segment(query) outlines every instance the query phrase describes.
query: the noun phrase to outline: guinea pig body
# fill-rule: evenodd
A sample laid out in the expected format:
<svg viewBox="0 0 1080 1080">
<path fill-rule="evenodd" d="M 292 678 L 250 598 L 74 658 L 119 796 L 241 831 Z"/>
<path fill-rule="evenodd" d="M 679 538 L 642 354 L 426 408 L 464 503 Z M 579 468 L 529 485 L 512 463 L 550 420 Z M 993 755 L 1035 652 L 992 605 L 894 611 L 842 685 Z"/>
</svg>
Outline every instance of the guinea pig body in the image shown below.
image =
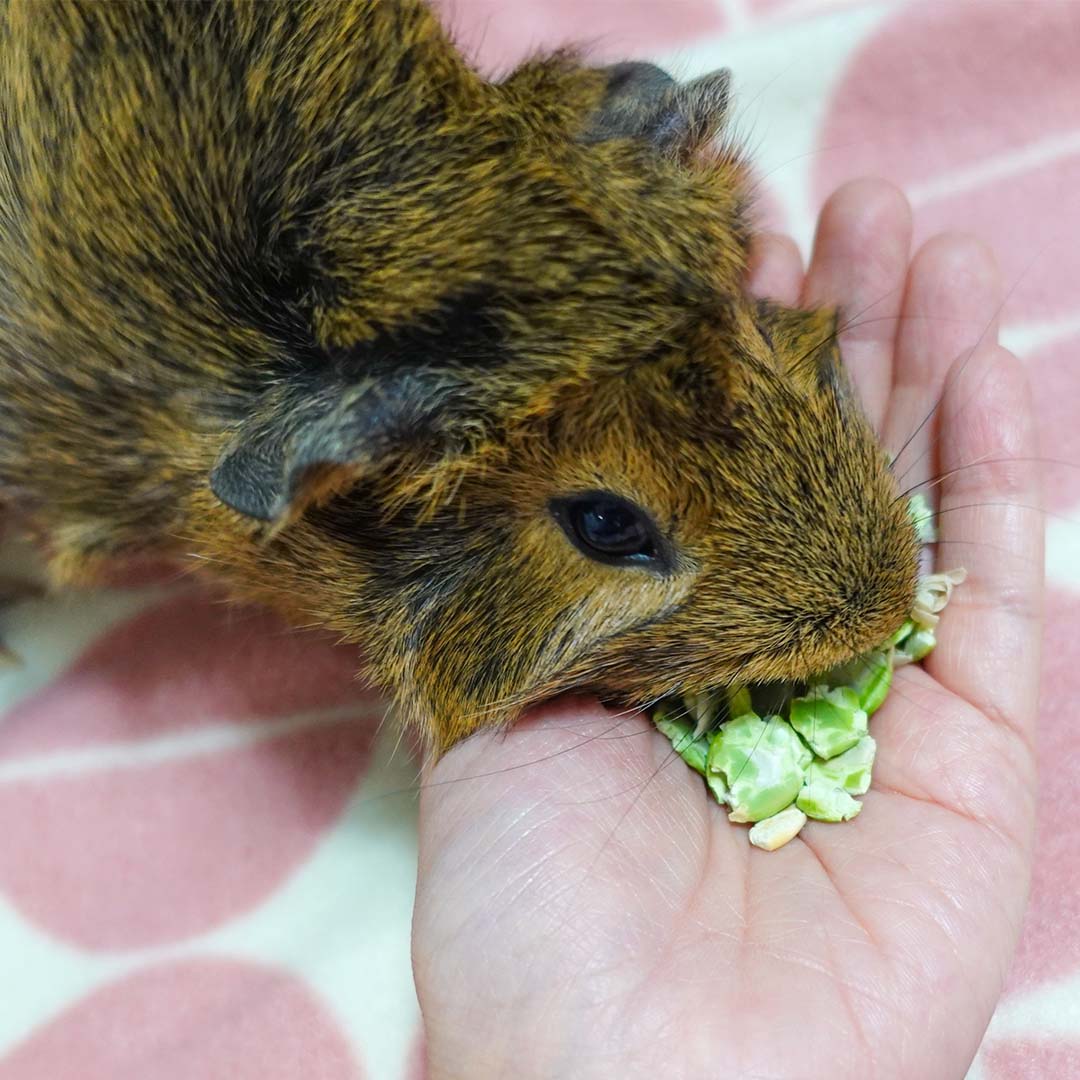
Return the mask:
<svg viewBox="0 0 1080 1080">
<path fill-rule="evenodd" d="M 747 168 L 736 152 L 712 145 L 727 99 L 722 75 L 679 86 L 647 64 L 592 70 L 566 54 L 531 62 L 497 85 L 481 79 L 454 50 L 434 16 L 416 0 L 342 0 L 336 3 L 93 3 L 9 0 L 0 18 L 0 492 L 46 533 L 57 580 L 84 578 L 101 559 L 143 552 L 198 560 L 237 592 L 363 644 L 372 675 L 440 750 L 480 726 L 511 721 L 528 703 L 575 688 L 635 702 L 732 681 L 804 678 L 877 643 L 905 618 L 915 586 L 917 541 L 884 459 L 841 371 L 830 314 L 787 311 L 744 297 Z"/>
</svg>

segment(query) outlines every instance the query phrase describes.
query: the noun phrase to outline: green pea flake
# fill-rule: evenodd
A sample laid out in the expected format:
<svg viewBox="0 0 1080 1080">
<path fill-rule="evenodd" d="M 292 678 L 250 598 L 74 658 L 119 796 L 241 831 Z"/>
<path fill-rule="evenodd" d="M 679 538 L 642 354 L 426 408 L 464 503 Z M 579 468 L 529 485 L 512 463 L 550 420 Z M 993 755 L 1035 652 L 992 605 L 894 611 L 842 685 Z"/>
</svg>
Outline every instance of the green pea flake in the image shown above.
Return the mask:
<svg viewBox="0 0 1080 1080">
<path fill-rule="evenodd" d="M 905 651 L 914 661 L 918 661 L 926 657 L 936 646 L 936 635 L 933 630 L 921 629 L 912 634 L 905 643 Z"/>
<path fill-rule="evenodd" d="M 936 646 L 936 636 L 934 630 L 927 628 L 919 628 L 914 631 L 897 647 L 894 662 L 897 667 L 905 664 L 920 661 L 930 654 Z"/>
<path fill-rule="evenodd" d="M 911 614 L 911 618 L 917 628 L 933 630 L 937 625 L 940 613 L 949 603 L 954 588 L 966 579 L 966 570 L 961 568 L 926 575 L 921 578 L 918 584 Z"/>
<path fill-rule="evenodd" d="M 706 768 L 705 777 L 705 781 L 708 788 L 716 800 L 721 806 L 729 804 L 730 792 L 722 775 L 709 772 Z"/>
<path fill-rule="evenodd" d="M 892 681 L 893 664 L 890 649 L 880 649 L 856 658 L 844 665 L 831 671 L 824 677 L 823 682 L 831 687 L 850 687 L 858 696 L 860 707 L 870 716 L 883 704 Z"/>
<path fill-rule="evenodd" d="M 750 691 L 745 685 L 738 685 L 728 689 L 727 694 L 728 714 L 729 718 L 734 719 L 754 712 Z"/>
<path fill-rule="evenodd" d="M 807 695 L 792 699 L 790 710 L 790 724 L 818 757 L 828 760 L 855 746 L 868 732 L 868 714 L 861 706 L 859 695 L 847 685 L 830 690 L 822 684 L 812 687 Z"/>
<path fill-rule="evenodd" d="M 826 783 L 841 788 L 850 795 L 862 795 L 869 789 L 873 764 L 876 752 L 876 743 L 872 736 L 867 735 L 849 750 L 827 761 L 818 758 L 813 761 L 807 770 L 806 777 L 807 784 Z"/>
<path fill-rule="evenodd" d="M 801 790 L 796 801 L 796 807 L 810 818 L 828 822 L 838 822 L 850 820 L 860 812 L 862 805 L 841 787 L 837 787 L 827 781 L 815 780 L 806 784 Z"/>
<path fill-rule="evenodd" d="M 777 716 L 761 718 L 751 713 L 726 723 L 712 739 L 706 765 L 707 775 L 720 775 L 727 790 L 726 802 L 730 808 L 729 819 L 738 822 L 756 822 L 773 815 L 792 804 L 802 787 L 806 768 L 812 760 L 812 756 L 790 725 Z"/>
<path fill-rule="evenodd" d="M 704 775 L 709 744 L 706 737 L 694 737 L 695 725 L 690 720 L 673 715 L 673 704 L 665 703 L 658 707 L 653 717 L 655 725 L 670 741 L 673 748 L 686 763 L 697 772 Z"/>
</svg>

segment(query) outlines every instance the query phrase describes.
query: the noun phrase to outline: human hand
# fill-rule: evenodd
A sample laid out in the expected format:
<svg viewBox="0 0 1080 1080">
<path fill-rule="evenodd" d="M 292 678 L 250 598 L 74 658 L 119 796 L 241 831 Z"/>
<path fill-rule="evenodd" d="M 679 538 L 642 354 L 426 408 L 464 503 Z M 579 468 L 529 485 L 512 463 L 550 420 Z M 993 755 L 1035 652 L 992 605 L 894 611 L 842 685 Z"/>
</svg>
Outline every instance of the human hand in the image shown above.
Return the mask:
<svg viewBox="0 0 1080 1080">
<path fill-rule="evenodd" d="M 430 1080 L 666 1078 L 961 1080 L 995 1006 L 1019 931 L 1031 861 L 1035 781 L 1033 746 L 1041 631 L 1042 525 L 1033 423 L 1023 368 L 995 340 L 1001 291 L 993 261 L 979 244 L 959 236 L 932 239 L 909 264 L 910 212 L 904 198 L 883 182 L 860 181 L 837 191 L 824 210 L 807 275 L 791 242 L 763 236 L 755 254 L 750 287 L 787 303 L 838 302 L 854 324 L 840 341 L 869 414 L 894 452 L 902 488 L 940 475 L 927 494 L 940 496 L 938 568 L 965 565 L 970 575 L 942 617 L 938 648 L 922 666 L 899 669 L 888 701 L 871 721 L 879 755 L 861 816 L 841 826 L 810 822 L 797 839 L 776 853 L 756 851 L 643 716 L 611 714 L 589 699 L 562 700 L 534 711 L 508 734 L 483 733 L 458 746 L 426 774 L 421 801 L 420 865 L 414 925 L 414 969 L 427 1035 Z"/>
</svg>

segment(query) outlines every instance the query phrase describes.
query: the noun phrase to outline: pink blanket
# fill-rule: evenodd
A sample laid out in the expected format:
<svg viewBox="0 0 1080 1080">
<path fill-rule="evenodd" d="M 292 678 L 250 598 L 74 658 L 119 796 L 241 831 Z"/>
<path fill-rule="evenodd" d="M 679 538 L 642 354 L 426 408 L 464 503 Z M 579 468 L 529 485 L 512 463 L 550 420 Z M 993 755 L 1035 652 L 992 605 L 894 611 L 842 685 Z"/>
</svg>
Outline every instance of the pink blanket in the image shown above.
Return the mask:
<svg viewBox="0 0 1080 1080">
<path fill-rule="evenodd" d="M 420 1024 L 409 968 L 409 925 L 415 867 L 414 766 L 393 731 L 381 730 L 382 705 L 353 682 L 354 655 L 316 634 L 290 634 L 264 612 L 226 607 L 214 596 L 166 581 L 23 605 L 5 617 L 5 636 L 27 661 L 0 681 L 0 1080 L 228 1080 L 291 1078 L 414 1080 L 423 1075 Z M 735 71 L 739 130 L 755 147 L 766 179 L 762 213 L 807 246 L 818 206 L 838 182 L 865 173 L 883 174 L 904 186 L 916 207 L 920 237 L 944 228 L 971 229 L 995 243 L 1011 287 L 1001 335 L 1031 365 L 1047 456 L 1080 463 L 1080 58 L 1080 5 L 1069 2 L 852 3 L 796 0 L 445 0 L 446 15 L 486 66 L 499 69 L 535 46 L 586 37 L 601 56 L 646 55 L 685 75 L 724 65 Z M 1034 887 L 1026 930 L 1009 984 L 970 1080 L 1054 1080 L 1080 1076 L 1080 821 L 1070 799 L 1080 780 L 1080 737 L 1072 731 L 1080 687 L 1080 525 L 1080 468 L 1049 474 L 1051 586 L 1042 730 L 1043 794 Z"/>
</svg>

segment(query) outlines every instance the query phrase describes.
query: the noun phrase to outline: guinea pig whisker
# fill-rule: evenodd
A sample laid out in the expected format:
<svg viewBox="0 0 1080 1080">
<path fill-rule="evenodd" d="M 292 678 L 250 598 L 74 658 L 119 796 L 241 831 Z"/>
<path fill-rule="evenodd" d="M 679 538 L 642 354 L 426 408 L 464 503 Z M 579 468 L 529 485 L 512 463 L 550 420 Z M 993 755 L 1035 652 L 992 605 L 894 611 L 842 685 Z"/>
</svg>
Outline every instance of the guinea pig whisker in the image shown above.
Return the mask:
<svg viewBox="0 0 1080 1080">
<path fill-rule="evenodd" d="M 612 827 L 606 839 L 593 858 L 593 867 L 597 864 L 613 840 L 618 829 L 636 807 L 652 783 L 669 766 L 682 760 L 672 747 L 665 755 L 661 762 L 645 779 L 638 788 L 637 793 Z M 631 785 L 626 791 L 634 790 Z"/>
<path fill-rule="evenodd" d="M 609 714 L 610 718 L 619 720 L 630 718 L 640 713 L 646 713 L 662 700 L 665 695 L 661 695 L 644 702 L 630 705 Z M 572 728 L 580 723 L 588 723 L 588 720 L 577 721 L 556 722 L 550 726 L 565 728 Z M 524 707 L 530 704 L 536 704 L 535 699 L 526 694 L 523 700 L 517 703 Z M 507 726 L 506 731 L 512 730 L 514 720 Z M 511 699 L 506 699 L 504 703 L 511 703 Z"/>
<path fill-rule="evenodd" d="M 565 915 L 549 933 L 549 940 L 557 941 L 561 939 L 573 912 L 579 907 L 573 900 L 588 883 L 614 839 L 619 829 L 636 807 L 652 783 L 669 764 L 682 761 L 674 750 L 670 748 L 663 760 L 640 785 L 635 795 L 612 826 L 603 842 L 593 856 L 584 876 L 577 884 L 574 896 L 565 906 Z M 591 805 L 602 800 L 589 800 L 581 805 Z M 624 791 L 632 791 L 632 786 Z"/>
<path fill-rule="evenodd" d="M 756 175 L 755 181 L 749 188 L 748 196 L 753 199 L 763 187 L 764 182 L 784 168 L 801 161 L 830 152 L 843 149 L 858 144 L 853 142 L 840 144 L 840 143 L 817 147 L 786 159 L 776 164 L 768 170 Z M 747 160 L 756 160 L 760 154 L 755 150 L 750 150 Z"/>
<path fill-rule="evenodd" d="M 961 466 L 956 467 L 931 478 L 915 483 L 900 491 L 893 501 L 900 501 L 908 497 L 914 492 L 921 488 L 932 488 L 937 486 L 953 476 L 966 469 L 975 467 L 982 464 L 1001 463 L 1022 459 L 1006 458 L 990 458 L 987 454 L 973 461 Z M 910 472 L 910 467 L 904 475 Z"/>
<path fill-rule="evenodd" d="M 545 699 L 537 697 L 536 690 L 532 688 L 526 688 L 505 697 L 492 700 L 461 717 L 467 721 L 484 718 L 507 708 L 522 709 L 539 703 Z M 636 712 L 645 711 L 654 706 L 661 698 L 658 697 L 645 703 L 630 705 L 614 716 L 630 716 Z M 506 730 L 512 728 L 514 721 L 508 723 Z M 567 687 L 565 692 L 572 692 L 574 687 Z M 596 671 L 602 668 L 598 665 Z"/>
<path fill-rule="evenodd" d="M 578 742 L 545 755 L 496 769 L 443 780 L 433 781 L 420 786 L 418 790 L 447 786 L 461 782 L 492 777 L 512 772 L 556 759 L 602 739 L 619 726 L 620 721 L 598 733 L 581 738 Z M 642 729 L 634 734 L 648 733 L 648 729 Z"/>
<path fill-rule="evenodd" d="M 779 80 L 790 72 L 793 64 L 780 71 L 761 86 L 755 94 L 747 99 L 740 100 L 737 111 L 725 123 L 725 135 L 740 145 L 747 146 L 746 137 L 741 135 L 740 126 L 746 118 L 750 108 L 756 104 Z M 751 151 L 746 160 L 757 160 L 757 154 Z M 759 149 L 764 141 L 763 135 L 758 144 Z"/>
<path fill-rule="evenodd" d="M 892 466 L 896 464 L 905 451 L 937 413 L 943 402 L 950 387 L 959 381 L 971 360 L 985 340 L 990 330 L 997 322 L 1006 305 L 1030 270 L 1042 253 L 1042 248 L 1029 261 L 1012 283 L 995 309 L 994 313 L 965 357 L 959 368 L 947 378 L 937 399 L 925 416 L 892 458 Z M 941 434 L 940 430 L 920 457 L 907 468 L 899 478 L 901 482 L 922 459 L 940 445 Z M 973 400 L 977 387 L 962 406 L 961 410 Z"/>
<path fill-rule="evenodd" d="M 752 759 L 771 723 L 771 719 L 767 719 L 762 729 L 749 753 L 744 764 L 733 777 L 729 777 L 729 786 L 733 786 L 741 776 L 743 772 Z"/>
<path fill-rule="evenodd" d="M 481 720 L 497 712 L 503 711 L 507 708 L 523 708 L 529 703 L 528 693 L 524 691 L 519 691 L 501 698 L 493 699 L 462 716 L 465 721 Z"/>
<path fill-rule="evenodd" d="M 794 366 L 797 366 L 816 353 L 824 346 L 837 339 L 846 332 L 859 326 L 870 325 L 879 321 L 893 322 L 898 320 L 898 316 L 883 316 L 864 319 L 863 316 L 899 290 L 892 289 L 879 296 L 858 311 L 853 313 L 842 320 L 838 320 L 833 330 L 813 345 L 794 361 Z"/>
<path fill-rule="evenodd" d="M 613 736 L 609 733 L 621 726 L 624 721 L 652 708 L 660 701 L 662 697 L 657 697 L 638 705 L 629 706 L 609 715 L 614 723 L 604 731 L 581 741 L 580 746 L 597 739 L 631 737 L 628 735 Z M 466 720 L 484 717 L 494 711 L 510 706 L 524 707 L 536 703 L 534 698 L 525 691 L 499 700 L 467 715 Z M 566 730 L 571 730 L 580 724 L 590 723 L 588 720 L 558 722 L 551 725 Z M 498 731 L 498 736 L 504 741 L 513 729 L 514 720 Z M 642 734 L 650 729 L 646 728 L 633 731 L 630 735 Z M 539 758 L 523 764 L 529 764 L 546 760 L 546 758 Z"/>
<path fill-rule="evenodd" d="M 572 745 L 542 756 L 500 768 L 441 780 L 435 780 L 385 792 L 361 800 L 361 805 L 395 796 L 399 796 L 407 794 L 416 795 L 425 790 L 446 787 L 462 782 L 488 778 L 512 772 L 550 761 L 583 747 L 594 741 L 603 740 L 607 738 L 624 738 L 651 733 L 651 729 L 647 727 L 638 729 L 627 735 L 613 736 L 609 733 L 619 728 L 626 717 L 600 732 L 584 738 Z M 498 733 L 490 732 L 492 738 Z"/>
<path fill-rule="evenodd" d="M 611 714 L 610 719 L 617 721 L 616 727 L 621 726 L 626 721 L 632 719 L 639 713 L 646 713 L 656 702 L 647 705 L 637 706 Z M 552 722 L 549 726 L 562 730 L 573 730 L 592 721 L 586 719 L 557 722 Z M 643 733 L 647 733 L 651 729 L 644 727 L 625 734 L 609 735 L 602 733 L 596 737 L 597 740 L 604 741 L 626 738 Z"/>
<path fill-rule="evenodd" d="M 1015 456 L 995 458 L 985 456 L 974 461 L 956 467 L 945 472 L 912 485 L 897 495 L 894 501 L 899 501 L 920 488 L 936 486 L 955 475 L 968 469 L 984 465 L 1034 462 L 1070 468 L 1080 469 L 1080 463 L 1064 461 L 1060 459 L 1038 456 Z"/>
<path fill-rule="evenodd" d="M 601 731 L 583 738 L 574 744 L 549 754 L 495 770 L 490 770 L 442 781 L 434 781 L 417 787 L 417 791 L 432 787 L 438 787 L 463 781 L 491 777 L 549 761 L 594 742 L 623 739 L 652 734 L 652 725 L 638 728 L 632 731 L 615 734 L 625 721 L 655 706 L 663 697 L 658 696 L 642 704 L 629 707 L 612 715 L 613 723 Z M 646 781 L 646 786 L 664 768 L 673 761 L 682 761 L 672 749 L 665 760 Z M 623 792 L 617 792 L 594 800 L 583 800 L 582 805 L 603 801 Z M 564 730 L 571 725 L 559 725 Z M 684 717 L 689 714 L 683 709 Z M 505 731 L 499 735 L 505 738 Z M 622 790 L 632 790 L 632 786 Z"/>
<path fill-rule="evenodd" d="M 568 801 L 559 805 L 587 806 L 596 805 L 618 797 L 640 788 L 638 799 L 643 792 L 645 788 L 666 769 L 676 764 L 682 764 L 682 760 L 677 751 L 672 747 L 668 751 L 663 759 L 650 776 L 642 782 L 628 785 L 613 792 L 593 798 Z M 616 825 L 616 829 L 625 819 L 625 814 Z"/>
<path fill-rule="evenodd" d="M 601 732 L 581 740 L 573 745 L 549 754 L 497 769 L 451 778 L 420 783 L 418 769 L 416 784 L 383 792 L 362 799 L 359 805 L 366 805 L 394 797 L 409 796 L 418 796 L 422 791 L 451 786 L 462 782 L 489 778 L 548 762 L 596 741 L 652 735 L 651 727 L 643 727 L 622 735 L 609 734 L 621 725 L 621 721 Z M 644 783 L 649 783 L 664 768 L 676 761 L 682 761 L 673 749 L 658 768 Z M 601 802 L 633 789 L 633 784 L 621 791 L 592 800 L 583 800 L 580 805 L 588 805 L 594 802 Z M 576 799 L 573 805 L 579 805 Z"/>
<path fill-rule="evenodd" d="M 1014 550 L 997 545 L 990 544 L 982 541 L 953 539 L 955 540 L 937 540 L 932 546 L 936 547 L 957 545 L 978 547 L 1017 559 L 1029 566 L 1042 566 L 1041 561 L 1025 556 Z"/>
<path fill-rule="evenodd" d="M 1072 526 L 1080 526 L 1080 521 L 1073 519 L 1036 505 L 1005 500 L 993 500 L 989 501 L 970 503 L 938 509 L 927 515 L 928 518 L 940 518 L 946 514 L 968 509 L 987 507 L 1009 507 L 1028 510 L 1035 513 L 1039 513 Z"/>
<path fill-rule="evenodd" d="M 897 482 L 902 484 L 912 471 L 937 450 L 940 444 L 940 432 L 938 432 L 915 460 L 911 462 L 897 478 Z M 902 453 L 941 405 L 948 389 L 948 382 L 946 381 L 940 396 L 930 412 L 893 458 L 889 465 L 894 466 Z M 956 373 L 954 381 L 959 381 L 971 358 L 975 354 L 986 330 L 964 359 L 963 363 Z M 957 412 L 964 410 L 977 395 L 989 372 L 988 368 L 978 383 L 972 390 Z"/>
</svg>

